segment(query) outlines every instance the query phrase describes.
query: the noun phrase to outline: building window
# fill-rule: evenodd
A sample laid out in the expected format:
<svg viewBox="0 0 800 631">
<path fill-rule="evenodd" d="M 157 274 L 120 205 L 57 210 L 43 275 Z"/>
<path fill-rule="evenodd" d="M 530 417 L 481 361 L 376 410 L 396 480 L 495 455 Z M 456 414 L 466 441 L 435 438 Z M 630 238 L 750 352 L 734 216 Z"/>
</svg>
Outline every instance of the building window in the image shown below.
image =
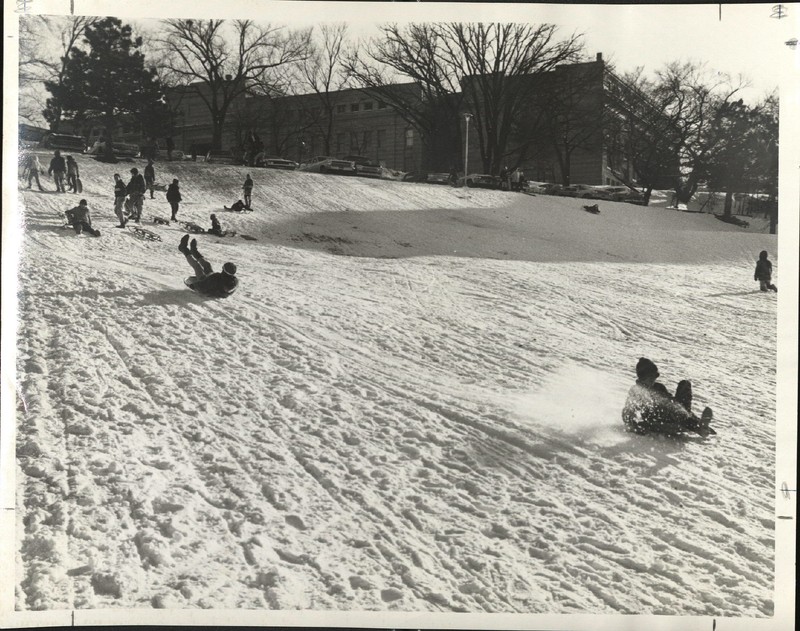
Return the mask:
<svg viewBox="0 0 800 631">
<path fill-rule="evenodd" d="M 342 113 L 346 112 L 346 105 L 344 104 L 338 104 L 336 109 L 337 113 Z"/>
<path fill-rule="evenodd" d="M 353 112 L 358 112 L 359 110 L 359 103 L 352 103 L 350 106 L 350 111 Z"/>
<path fill-rule="evenodd" d="M 382 129 L 376 131 L 376 148 L 380 149 L 384 146 L 385 140 L 386 130 Z"/>
<path fill-rule="evenodd" d="M 414 130 L 410 128 L 406 130 L 405 137 L 405 144 L 406 148 L 411 148 L 414 144 Z"/>
<path fill-rule="evenodd" d="M 373 102 L 369 101 L 364 103 L 364 110 L 367 111 L 372 110 L 374 105 Z"/>
</svg>

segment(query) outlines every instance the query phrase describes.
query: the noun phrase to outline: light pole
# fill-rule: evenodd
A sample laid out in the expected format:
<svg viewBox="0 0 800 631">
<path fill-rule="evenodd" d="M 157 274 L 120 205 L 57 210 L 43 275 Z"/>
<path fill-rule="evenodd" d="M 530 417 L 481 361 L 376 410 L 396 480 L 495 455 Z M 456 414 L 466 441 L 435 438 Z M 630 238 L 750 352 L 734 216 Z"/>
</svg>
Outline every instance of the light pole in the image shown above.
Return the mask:
<svg viewBox="0 0 800 631">
<path fill-rule="evenodd" d="M 465 136 L 464 166 L 464 185 L 467 185 L 468 154 L 469 136 L 469 122 L 473 115 L 469 113 L 464 113 L 466 133 Z"/>
</svg>

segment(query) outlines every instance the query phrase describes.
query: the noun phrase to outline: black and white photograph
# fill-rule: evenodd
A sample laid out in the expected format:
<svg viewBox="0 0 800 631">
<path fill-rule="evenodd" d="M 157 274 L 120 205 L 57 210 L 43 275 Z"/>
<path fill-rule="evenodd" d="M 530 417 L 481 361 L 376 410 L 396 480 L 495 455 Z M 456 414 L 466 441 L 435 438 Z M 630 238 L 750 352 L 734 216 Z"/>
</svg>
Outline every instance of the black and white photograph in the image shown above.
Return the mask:
<svg viewBox="0 0 800 631">
<path fill-rule="evenodd" d="M 250 1 L 208 2 L 21 0 L 5 5 L 2 346 L 2 627 L 104 624 L 231 624 L 392 628 L 789 630 L 794 624 L 797 410 L 798 217 L 800 213 L 800 4 L 594 4 Z"/>
</svg>

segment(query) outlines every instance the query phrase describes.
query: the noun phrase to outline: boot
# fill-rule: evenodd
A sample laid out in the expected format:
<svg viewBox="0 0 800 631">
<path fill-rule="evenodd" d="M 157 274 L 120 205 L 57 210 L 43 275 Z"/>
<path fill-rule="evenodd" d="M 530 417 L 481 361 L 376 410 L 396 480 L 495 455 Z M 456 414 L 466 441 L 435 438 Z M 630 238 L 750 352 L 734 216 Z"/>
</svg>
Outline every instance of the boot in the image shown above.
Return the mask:
<svg viewBox="0 0 800 631">
<path fill-rule="evenodd" d="M 185 254 L 189 252 L 188 244 L 189 238 L 189 234 L 186 234 L 181 238 L 180 243 L 179 248 L 178 248 L 180 252 Z"/>
<path fill-rule="evenodd" d="M 199 255 L 199 253 L 197 249 L 197 241 L 194 237 L 191 241 L 190 246 L 190 252 L 194 255 Z"/>
</svg>

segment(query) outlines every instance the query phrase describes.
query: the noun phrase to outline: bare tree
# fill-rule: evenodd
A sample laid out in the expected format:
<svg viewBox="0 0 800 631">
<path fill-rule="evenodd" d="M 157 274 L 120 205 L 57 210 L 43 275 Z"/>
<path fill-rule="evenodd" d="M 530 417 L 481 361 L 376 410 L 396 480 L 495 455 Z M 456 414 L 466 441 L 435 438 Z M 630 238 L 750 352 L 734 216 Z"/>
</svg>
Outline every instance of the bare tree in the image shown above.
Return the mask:
<svg viewBox="0 0 800 631">
<path fill-rule="evenodd" d="M 735 96 L 747 84 L 742 78 L 734 79 L 726 74 L 711 72 L 702 65 L 691 62 L 678 63 L 674 62 L 659 71 L 651 94 L 671 122 L 674 130 L 673 135 L 655 140 L 661 143 L 673 141 L 673 151 L 677 156 L 679 164 L 679 174 L 674 181 L 677 203 L 687 203 L 695 193 L 699 185 L 708 175 L 709 163 L 715 148 L 724 138 L 724 131 L 713 122 L 720 111 L 733 101 Z"/>
<path fill-rule="evenodd" d="M 563 71 L 557 70 L 539 78 L 526 111 L 517 116 L 514 127 L 527 142 L 521 147 L 519 163 L 528 151 L 536 155 L 547 155 L 557 163 L 563 185 L 570 185 L 573 154 L 579 150 L 594 150 L 602 147 L 604 122 L 608 118 L 603 87 L 607 70 L 601 61 Z"/>
<path fill-rule="evenodd" d="M 277 89 L 281 82 L 281 74 L 288 65 L 304 59 L 308 54 L 310 30 L 287 31 L 282 27 L 270 25 L 258 25 L 250 20 L 234 20 L 230 34 L 226 32 L 224 20 L 171 19 L 164 22 L 166 30 L 159 42 L 164 53 L 162 59 L 163 69 L 174 79 L 173 83 L 184 86 L 195 93 L 207 106 L 212 120 L 212 147 L 221 149 L 223 129 L 228 112 L 235 100 L 249 91 L 265 94 Z"/>
<path fill-rule="evenodd" d="M 79 46 L 87 28 L 96 24 L 100 18 L 84 16 L 67 16 L 65 17 L 50 17 L 44 18 L 51 32 L 57 31 L 61 41 L 61 55 L 58 61 L 49 62 L 49 76 L 42 78 L 52 82 L 59 86 L 63 86 L 64 80 L 66 75 L 68 62 L 71 54 Z M 63 113 L 63 108 L 56 100 L 48 99 L 44 114 L 49 123 L 52 131 L 58 131 Z"/>
<path fill-rule="evenodd" d="M 581 48 L 579 36 L 573 35 L 563 40 L 556 40 L 556 27 L 552 25 L 433 23 L 409 25 L 403 28 L 392 25 L 382 27 L 383 38 L 371 40 L 361 58 L 350 57 L 347 67 L 360 84 L 375 91 L 391 104 L 430 144 L 436 137 L 451 147 L 454 139 L 460 138 L 460 114 L 466 107 L 472 112 L 484 169 L 489 172 L 497 171 L 510 139 L 514 122 L 526 109 L 535 86 L 534 76 L 552 70 L 557 65 L 574 59 Z M 394 95 L 390 85 L 398 80 L 396 75 L 408 77 L 420 87 L 411 99 Z"/>
<path fill-rule="evenodd" d="M 462 98 L 458 73 L 442 59 L 442 44 L 433 24 L 412 24 L 402 27 L 393 24 L 381 26 L 381 35 L 364 44 L 361 50 L 354 50 L 347 57 L 346 66 L 349 73 L 358 84 L 390 107 L 411 126 L 419 132 L 421 140 L 427 150 L 423 155 L 423 168 L 449 169 L 459 156 L 452 155 L 453 147 L 460 147 L 460 117 Z M 410 79 L 413 83 L 397 84 L 404 78 Z"/>
<path fill-rule="evenodd" d="M 331 149 L 336 107 L 339 101 L 339 92 L 348 86 L 349 77 L 343 65 L 347 34 L 347 23 L 324 24 L 320 27 L 319 35 L 312 44 L 308 58 L 300 63 L 300 72 L 303 84 L 311 88 L 320 106 L 319 116 L 314 116 L 314 124 L 322 137 L 323 151 L 326 155 L 331 153 Z"/>
</svg>

